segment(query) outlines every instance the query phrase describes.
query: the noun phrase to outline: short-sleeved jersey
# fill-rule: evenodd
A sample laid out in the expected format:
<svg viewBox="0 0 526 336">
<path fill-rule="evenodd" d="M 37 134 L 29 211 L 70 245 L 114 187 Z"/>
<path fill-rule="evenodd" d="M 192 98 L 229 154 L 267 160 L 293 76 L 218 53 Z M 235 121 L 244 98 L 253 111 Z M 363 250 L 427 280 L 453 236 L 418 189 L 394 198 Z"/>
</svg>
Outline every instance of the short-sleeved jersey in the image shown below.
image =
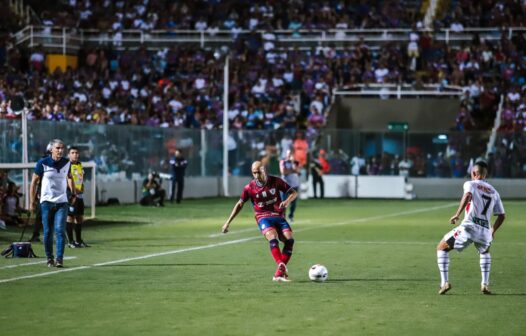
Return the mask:
<svg viewBox="0 0 526 336">
<path fill-rule="evenodd" d="M 300 185 L 299 173 L 293 172 L 282 176 L 282 179 L 286 182 L 292 187 L 297 189 Z M 300 163 L 296 162 L 298 161 L 294 162 L 291 160 L 281 160 L 280 163 L 280 167 L 284 169 L 289 170 L 294 169 L 294 166 L 296 166 Z"/>
<path fill-rule="evenodd" d="M 83 182 L 84 172 L 81 162 L 76 162 L 78 163 L 71 163 L 71 167 L 70 168 L 72 177 L 76 191 L 76 194 L 77 198 L 82 198 Z"/>
<path fill-rule="evenodd" d="M 266 184 L 262 185 L 255 179 L 245 186 L 239 200 L 244 203 L 251 199 L 253 206 L 256 220 L 258 223 L 261 218 L 270 217 L 284 217 L 284 210 L 279 207 L 282 200 L 280 193 L 281 192 L 287 193 L 291 188 L 285 181 L 278 177 L 268 175 Z"/>
<path fill-rule="evenodd" d="M 68 202 L 67 195 L 67 179 L 70 174 L 70 162 L 67 158 L 62 158 L 58 161 L 54 161 L 51 156 L 48 156 L 39 160 L 36 165 L 34 173 L 41 178 L 41 193 L 40 202 L 48 201 L 54 203 L 64 203 Z"/>
<path fill-rule="evenodd" d="M 469 192 L 472 196 L 471 200 L 466 207 L 465 214 L 462 224 L 465 225 L 476 225 L 481 226 L 487 229 L 491 229 L 491 218 L 492 214 L 496 215 L 505 213 L 504 208 L 499 193 L 488 182 L 481 180 L 466 181 L 463 186 L 464 194 Z"/>
</svg>

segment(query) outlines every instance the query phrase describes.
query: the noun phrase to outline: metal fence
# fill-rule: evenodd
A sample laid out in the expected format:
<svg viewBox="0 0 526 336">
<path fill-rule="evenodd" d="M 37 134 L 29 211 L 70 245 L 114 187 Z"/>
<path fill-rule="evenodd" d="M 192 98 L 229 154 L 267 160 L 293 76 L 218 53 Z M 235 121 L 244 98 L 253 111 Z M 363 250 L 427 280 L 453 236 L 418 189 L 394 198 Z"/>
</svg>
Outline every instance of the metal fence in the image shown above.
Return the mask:
<svg viewBox="0 0 526 336">
<path fill-rule="evenodd" d="M 279 173 L 278 162 L 287 147 L 292 146 L 295 136 L 301 133 L 305 135 L 309 148 L 309 155 L 317 155 L 317 151 L 322 148 L 327 151 L 329 160 L 334 166 L 332 174 L 350 173 L 350 158 L 361 151 L 366 159 L 375 157 L 379 160 L 394 160 L 396 156 L 400 159 L 407 155 L 415 161 L 436 162 L 443 159 L 448 160 L 448 165 L 467 165 L 470 159 L 485 155 L 490 132 L 456 132 L 426 133 L 406 131 L 399 129 L 382 132 L 363 132 L 352 130 L 324 129 L 321 134 L 313 130 L 298 131 L 292 130 L 238 130 L 230 132 L 228 147 L 229 172 L 233 175 L 249 175 L 251 161 L 263 158 L 268 161 L 272 173 Z M 28 121 L 28 161 L 37 161 L 44 153 L 45 147 L 51 139 L 60 138 L 68 145 L 75 145 L 80 148 L 82 161 L 96 161 L 99 173 L 106 174 L 119 173 L 131 178 L 134 173 L 142 175 L 150 171 L 169 172 L 168 158 L 175 148 L 180 149 L 189 161 L 187 172 L 189 176 L 222 176 L 223 154 L 223 139 L 221 130 L 172 129 L 122 125 L 103 125 L 41 121 Z M 0 120 L 0 163 L 22 162 L 21 120 Z M 505 165 L 521 170 L 514 177 L 525 177 L 524 146 L 526 137 L 522 134 L 500 134 L 497 141 L 498 147 L 496 153 L 506 160 Z M 502 148 L 503 143 L 513 143 L 515 154 L 506 153 L 510 148 Z M 509 171 L 501 177 L 507 177 L 513 172 Z"/>
</svg>

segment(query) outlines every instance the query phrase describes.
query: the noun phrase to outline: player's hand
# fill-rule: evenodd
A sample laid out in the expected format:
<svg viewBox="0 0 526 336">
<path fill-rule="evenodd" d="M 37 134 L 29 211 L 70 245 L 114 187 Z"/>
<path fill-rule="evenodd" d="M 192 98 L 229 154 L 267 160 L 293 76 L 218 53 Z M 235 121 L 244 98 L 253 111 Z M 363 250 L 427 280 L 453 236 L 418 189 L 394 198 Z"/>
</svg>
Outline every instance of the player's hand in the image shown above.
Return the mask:
<svg viewBox="0 0 526 336">
<path fill-rule="evenodd" d="M 226 234 L 227 232 L 228 234 L 229 229 L 229 225 L 230 224 L 226 223 L 222 226 L 222 233 Z"/>
<path fill-rule="evenodd" d="M 453 224 L 454 225 L 459 218 L 459 216 L 458 215 L 454 215 L 454 216 L 450 218 L 450 224 Z"/>
<path fill-rule="evenodd" d="M 289 205 L 284 201 L 280 203 L 279 208 L 282 209 L 287 207 Z"/>
</svg>

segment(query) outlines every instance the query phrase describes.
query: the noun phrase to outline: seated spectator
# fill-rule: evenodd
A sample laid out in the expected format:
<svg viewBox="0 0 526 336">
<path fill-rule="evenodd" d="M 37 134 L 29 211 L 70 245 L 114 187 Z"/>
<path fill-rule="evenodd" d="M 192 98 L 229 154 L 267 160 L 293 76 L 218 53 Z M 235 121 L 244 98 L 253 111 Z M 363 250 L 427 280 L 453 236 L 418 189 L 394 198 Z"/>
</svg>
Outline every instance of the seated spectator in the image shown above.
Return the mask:
<svg viewBox="0 0 526 336">
<path fill-rule="evenodd" d="M 13 225 L 13 226 L 22 224 L 21 214 L 27 212 L 22 208 L 20 206 L 20 195 L 18 192 L 18 188 L 15 183 L 9 181 L 7 189 L 3 197 L 2 202 L 2 218 L 4 222 L 8 225 Z"/>
</svg>

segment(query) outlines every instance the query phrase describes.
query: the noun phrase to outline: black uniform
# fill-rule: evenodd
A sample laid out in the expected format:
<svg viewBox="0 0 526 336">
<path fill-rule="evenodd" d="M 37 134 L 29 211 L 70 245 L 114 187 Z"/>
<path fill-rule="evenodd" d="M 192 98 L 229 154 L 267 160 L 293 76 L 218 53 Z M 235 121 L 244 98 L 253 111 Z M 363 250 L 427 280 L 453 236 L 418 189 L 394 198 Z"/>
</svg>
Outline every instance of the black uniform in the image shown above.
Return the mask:
<svg viewBox="0 0 526 336">
<path fill-rule="evenodd" d="M 170 164 L 172 169 L 172 181 L 170 201 L 173 202 L 175 194 L 176 185 L 177 185 L 177 189 L 176 202 L 180 204 L 184 188 L 184 177 L 186 168 L 188 164 L 187 160 L 184 157 L 180 156 L 179 157 L 175 156 L 170 160 Z"/>
</svg>

